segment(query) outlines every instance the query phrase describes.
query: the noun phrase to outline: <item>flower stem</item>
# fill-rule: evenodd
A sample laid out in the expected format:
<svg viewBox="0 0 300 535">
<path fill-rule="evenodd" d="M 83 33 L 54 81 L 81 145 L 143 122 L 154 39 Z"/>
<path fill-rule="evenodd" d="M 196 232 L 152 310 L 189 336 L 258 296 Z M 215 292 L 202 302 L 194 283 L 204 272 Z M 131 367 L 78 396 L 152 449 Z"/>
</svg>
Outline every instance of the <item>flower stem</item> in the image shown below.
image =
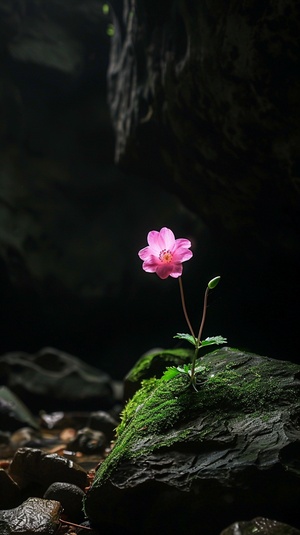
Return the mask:
<svg viewBox="0 0 300 535">
<path fill-rule="evenodd" d="M 192 363 L 191 372 L 191 382 L 194 386 L 195 380 L 195 369 L 196 361 L 200 347 L 201 347 L 201 339 L 205 321 L 206 315 L 207 305 L 207 301 L 209 289 L 209 287 L 207 287 L 205 292 L 203 306 L 202 318 L 198 334 L 195 345 L 195 350 Z"/>
<path fill-rule="evenodd" d="M 183 288 L 182 281 L 181 277 L 178 278 L 179 283 L 181 300 L 184 314 L 187 324 L 192 335 L 195 341 L 197 340 L 194 332 L 192 327 L 188 316 L 186 307 L 185 303 L 184 292 Z"/>
<path fill-rule="evenodd" d="M 203 330 L 206 316 L 207 305 L 207 301 L 209 289 L 209 287 L 207 287 L 205 292 L 204 299 L 202 317 L 201 324 L 199 330 L 197 340 L 199 346 L 201 339 Z"/>
</svg>

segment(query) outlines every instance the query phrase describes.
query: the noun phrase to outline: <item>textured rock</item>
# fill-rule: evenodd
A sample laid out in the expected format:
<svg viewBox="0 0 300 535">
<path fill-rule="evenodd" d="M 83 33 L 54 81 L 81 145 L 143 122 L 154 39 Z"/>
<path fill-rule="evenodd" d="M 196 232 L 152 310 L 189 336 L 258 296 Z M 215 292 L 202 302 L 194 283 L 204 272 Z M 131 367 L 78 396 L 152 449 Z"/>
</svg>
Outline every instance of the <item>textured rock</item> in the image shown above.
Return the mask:
<svg viewBox="0 0 300 535">
<path fill-rule="evenodd" d="M 44 348 L 37 353 L 32 355 L 21 352 L 9 353 L 0 357 L 0 376 L 3 383 L 7 384 L 12 391 L 16 393 L 31 406 L 38 410 L 44 409 L 49 410 L 61 409 L 69 407 L 73 409 L 77 407 L 81 409 L 92 408 L 97 405 L 104 407 L 111 406 L 113 402 L 113 393 L 109 376 L 100 370 L 88 365 L 79 359 L 55 348 Z"/>
<path fill-rule="evenodd" d="M 160 1 L 124 0 L 123 14 L 119 18 L 112 47 L 109 71 L 109 94 L 111 110 L 116 132 L 116 160 L 127 168 L 162 182 L 173 191 L 220 236 L 232 244 L 239 238 L 239 248 L 252 253 L 250 245 L 274 251 L 279 248 L 293 256 L 298 249 L 297 240 L 299 196 L 299 51 L 300 8 L 297 0 L 264 3 L 258 2 L 195 2 L 170 0 L 162 7 Z"/>
<path fill-rule="evenodd" d="M 51 500 L 45 500 L 37 498 L 30 498 L 22 504 L 14 509 L 12 509 L 5 511 L 0 511 L 0 525 L 1 533 L 8 533 L 12 535 L 16 534 L 29 535 L 37 534 L 46 535 L 51 535 L 55 533 L 58 527 L 58 523 L 61 510 L 61 506 L 59 502 Z"/>
<path fill-rule="evenodd" d="M 68 516 L 69 521 L 77 522 L 83 520 L 82 503 L 84 495 L 84 491 L 77 486 L 69 483 L 56 482 L 51 484 L 44 494 L 43 498 L 49 500 L 53 500 L 58 501 L 61 505 L 65 514 Z"/>
<path fill-rule="evenodd" d="M 187 386 L 187 377 L 180 375 L 167 382 L 151 378 L 126 406 L 118 433 L 118 438 L 111 453 L 101 466 L 86 499 L 86 511 L 91 520 L 99 522 L 106 518 L 120 528 L 135 525 L 137 532 L 151 533 L 158 522 L 162 531 L 176 533 L 195 533 L 195 528 L 214 535 L 236 518 L 263 515 L 280 520 L 297 520 L 300 494 L 299 464 L 298 457 L 300 441 L 299 417 L 300 412 L 300 369 L 298 365 L 225 348 L 210 353 L 201 359 L 199 377 L 201 383 L 198 394 Z"/>
<path fill-rule="evenodd" d="M 299 535 L 300 531 L 292 527 L 285 524 L 280 523 L 276 521 L 264 518 L 256 518 L 251 521 L 243 522 L 237 522 L 223 531 L 222 531 L 221 535 L 251 535 L 254 533 L 258 535 Z"/>
<path fill-rule="evenodd" d="M 38 449 L 30 448 L 20 448 L 15 454 L 9 468 L 9 475 L 22 489 L 35 486 L 45 490 L 53 483 L 59 481 L 74 484 L 83 489 L 87 484 L 87 474 L 81 467 L 72 461 L 60 456 L 56 454 L 47 454 Z"/>
</svg>

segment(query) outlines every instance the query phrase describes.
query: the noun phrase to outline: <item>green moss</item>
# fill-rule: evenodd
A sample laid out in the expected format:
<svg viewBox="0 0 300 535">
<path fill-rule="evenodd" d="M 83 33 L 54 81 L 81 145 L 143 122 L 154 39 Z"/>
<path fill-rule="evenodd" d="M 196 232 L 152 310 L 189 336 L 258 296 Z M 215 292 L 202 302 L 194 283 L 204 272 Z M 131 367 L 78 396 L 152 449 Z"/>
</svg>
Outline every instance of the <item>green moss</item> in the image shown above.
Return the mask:
<svg viewBox="0 0 300 535">
<path fill-rule="evenodd" d="M 113 451 L 100 467 L 95 480 L 102 483 L 111 474 L 121 459 L 130 459 L 163 447 L 170 447 L 176 443 L 192 440 L 203 441 L 210 432 L 209 424 L 199 431 L 196 438 L 192 428 L 192 422 L 202 414 L 216 417 L 220 416 L 222 422 L 230 419 L 241 418 L 250 413 L 259 418 L 268 418 L 275 406 L 280 406 L 300 395 L 292 385 L 290 376 L 299 371 L 299 366 L 291 363 L 284 363 L 284 369 L 289 382 L 288 389 L 282 376 L 282 362 L 228 349 L 218 350 L 204 356 L 198 363 L 202 369 L 200 390 L 196 393 L 189 385 L 188 375 L 179 374 L 169 381 L 153 378 L 142 381 L 142 386 L 127 404 L 122 414 L 122 419 L 117 431 L 117 438 Z M 282 377 L 278 381 L 279 369 Z"/>
<path fill-rule="evenodd" d="M 160 377 L 167 366 L 174 365 L 179 365 L 192 360 L 193 351 L 191 350 L 179 348 L 180 349 L 168 350 L 161 350 L 147 353 L 140 358 L 132 369 L 127 375 L 127 379 L 133 382 L 138 382 L 145 378 L 156 376 Z"/>
</svg>

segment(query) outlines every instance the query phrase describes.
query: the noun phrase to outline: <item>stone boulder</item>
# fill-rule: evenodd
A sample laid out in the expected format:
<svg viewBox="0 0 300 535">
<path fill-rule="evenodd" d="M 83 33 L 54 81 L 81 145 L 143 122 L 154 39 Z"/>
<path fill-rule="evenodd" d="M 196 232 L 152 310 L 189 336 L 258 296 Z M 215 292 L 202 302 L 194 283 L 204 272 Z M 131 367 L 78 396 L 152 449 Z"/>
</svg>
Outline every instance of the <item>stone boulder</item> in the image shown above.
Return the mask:
<svg viewBox="0 0 300 535">
<path fill-rule="evenodd" d="M 115 402 L 112 382 L 109 376 L 100 370 L 83 362 L 82 360 L 57 349 L 47 347 L 34 354 L 28 354 L 24 352 L 11 352 L 0 357 L 0 380 L 15 393 L 36 413 L 42 410 L 55 411 L 71 409 L 76 410 L 111 408 Z"/>
<path fill-rule="evenodd" d="M 119 530 L 132 528 L 134 533 L 153 533 L 159 524 L 161 532 L 178 534 L 201 532 L 216 535 L 234 521 L 260 516 L 299 526 L 298 506 L 300 497 L 299 459 L 300 437 L 299 421 L 300 413 L 300 366 L 286 361 L 281 361 L 229 348 L 222 348 L 206 355 L 198 361 L 198 393 L 189 384 L 188 376 L 182 373 L 167 381 L 155 377 L 146 381 L 125 407 L 113 450 L 100 467 L 85 500 L 85 511 L 92 523 L 98 525 L 106 521 Z"/>
</svg>

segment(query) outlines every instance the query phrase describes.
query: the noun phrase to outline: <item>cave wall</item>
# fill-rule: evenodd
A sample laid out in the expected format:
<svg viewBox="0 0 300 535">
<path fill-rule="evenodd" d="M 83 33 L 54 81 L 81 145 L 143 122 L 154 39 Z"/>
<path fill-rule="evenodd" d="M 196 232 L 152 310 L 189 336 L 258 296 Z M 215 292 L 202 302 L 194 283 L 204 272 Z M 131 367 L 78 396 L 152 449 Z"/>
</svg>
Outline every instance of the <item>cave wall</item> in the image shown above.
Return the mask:
<svg viewBox="0 0 300 535">
<path fill-rule="evenodd" d="M 124 174 L 114 164 L 114 135 L 108 106 L 106 77 L 112 33 L 112 12 L 107 3 L 94 0 L 0 1 L 0 7 L 0 224 L 0 313 L 1 331 L 0 352 L 21 350 L 30 352 L 51 345 L 70 352 L 94 364 L 107 368 L 113 374 L 122 376 L 131 364 L 140 354 L 129 336 L 127 358 L 119 353 L 132 324 L 128 309 L 134 307 L 139 310 L 139 299 L 135 287 L 137 279 L 144 284 L 137 252 L 142 245 L 150 225 L 169 223 L 176 218 L 178 229 L 186 224 L 184 214 L 178 214 L 178 202 L 173 197 L 162 192 L 158 199 L 156 189 L 144 181 Z M 146 195 L 149 201 L 147 205 L 142 201 Z"/>
<path fill-rule="evenodd" d="M 116 159 L 123 167 L 148 176 L 154 182 L 165 183 L 198 215 L 214 230 L 231 244 L 238 239 L 240 248 L 278 249 L 284 254 L 293 254 L 298 247 L 299 199 L 299 102 L 300 11 L 299 3 L 293 0 L 259 2 L 255 0 L 238 2 L 171 0 L 165 2 L 140 0 L 125 0 L 122 16 L 118 15 L 109 66 L 109 99 L 116 135 Z"/>
<path fill-rule="evenodd" d="M 120 14 L 119 2 L 111 3 L 116 6 L 115 36 L 112 43 L 108 76 L 110 109 L 116 134 L 115 159 L 123 169 L 148 177 L 152 183 L 165 186 L 173 193 L 208 226 L 213 237 L 209 247 L 218 250 L 218 264 L 225 286 L 222 301 L 223 324 L 235 339 L 243 338 L 249 349 L 249 342 L 259 350 L 277 354 L 285 350 L 291 359 L 295 357 L 298 305 L 300 294 L 298 275 L 300 265 L 299 244 L 299 167 L 300 9 L 298 1 L 290 0 L 261 2 L 256 0 L 237 2 L 174 0 L 165 1 L 125 0 Z"/>
<path fill-rule="evenodd" d="M 277 357 L 295 359 L 296 321 L 299 298 L 298 193 L 298 56 L 299 8 L 295 2 L 230 2 L 225 6 L 220 2 L 114 0 L 109 3 L 93 0 L 0 0 L 0 289 L 1 353 L 12 350 L 35 351 L 48 344 L 72 353 L 121 377 L 142 353 L 153 346 L 174 346 L 172 335 L 185 329 L 176 281 L 163 281 L 142 272 L 136 252 L 145 245 L 147 231 L 167 224 L 177 235 L 192 239 L 194 260 L 185 266 L 184 281 L 191 320 L 198 323 L 204 286 L 211 276 L 221 274 L 222 283 L 210 301 L 205 335 L 220 334 L 227 336 L 230 344 Z"/>
</svg>

